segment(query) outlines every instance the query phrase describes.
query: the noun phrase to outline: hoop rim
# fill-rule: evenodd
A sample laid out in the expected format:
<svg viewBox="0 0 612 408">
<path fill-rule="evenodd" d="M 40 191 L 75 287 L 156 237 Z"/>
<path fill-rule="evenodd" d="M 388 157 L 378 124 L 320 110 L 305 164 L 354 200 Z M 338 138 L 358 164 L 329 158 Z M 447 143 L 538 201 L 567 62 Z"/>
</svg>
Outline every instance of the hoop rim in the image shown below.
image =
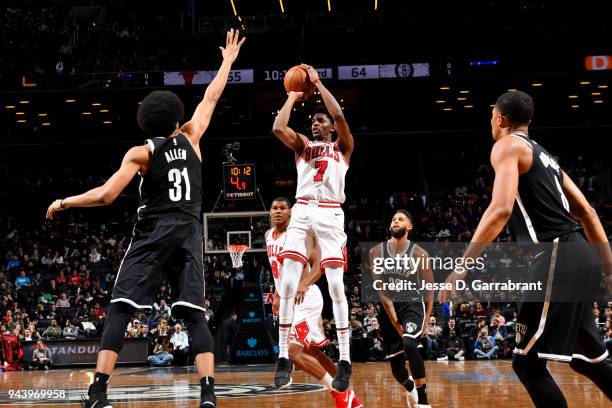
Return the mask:
<svg viewBox="0 0 612 408">
<path fill-rule="evenodd" d="M 227 246 L 228 250 L 235 250 L 236 253 L 246 250 L 248 247 L 248 245 L 244 244 L 230 244 L 228 245 Z"/>
</svg>

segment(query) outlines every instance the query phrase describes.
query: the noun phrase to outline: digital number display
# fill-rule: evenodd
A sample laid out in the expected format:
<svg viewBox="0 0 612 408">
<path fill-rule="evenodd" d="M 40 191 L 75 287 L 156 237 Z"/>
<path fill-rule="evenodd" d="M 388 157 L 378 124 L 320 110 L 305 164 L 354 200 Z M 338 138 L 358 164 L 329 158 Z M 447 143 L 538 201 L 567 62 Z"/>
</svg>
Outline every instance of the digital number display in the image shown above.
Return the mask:
<svg viewBox="0 0 612 408">
<path fill-rule="evenodd" d="M 275 69 L 267 69 L 262 71 L 262 75 L 257 78 L 266 81 L 276 81 L 283 80 L 286 73 L 288 69 L 281 69 L 283 70 Z M 323 79 L 333 79 L 333 68 L 316 68 L 320 78 Z"/>
<path fill-rule="evenodd" d="M 400 79 L 414 77 L 430 77 L 429 63 L 405 63 L 401 64 L 366 65 L 344 66 L 338 66 L 338 79 L 343 80 L 381 79 L 386 78 Z"/>
<path fill-rule="evenodd" d="M 218 71 L 182 71 L 164 72 L 164 85 L 203 85 L 211 83 L 217 74 Z M 240 69 L 238 70 L 231 70 L 228 76 L 228 83 L 254 83 L 254 69 Z"/>
<path fill-rule="evenodd" d="M 224 195 L 227 200 L 244 199 L 248 199 L 255 198 L 256 187 L 255 176 L 255 164 L 224 164 Z"/>
</svg>

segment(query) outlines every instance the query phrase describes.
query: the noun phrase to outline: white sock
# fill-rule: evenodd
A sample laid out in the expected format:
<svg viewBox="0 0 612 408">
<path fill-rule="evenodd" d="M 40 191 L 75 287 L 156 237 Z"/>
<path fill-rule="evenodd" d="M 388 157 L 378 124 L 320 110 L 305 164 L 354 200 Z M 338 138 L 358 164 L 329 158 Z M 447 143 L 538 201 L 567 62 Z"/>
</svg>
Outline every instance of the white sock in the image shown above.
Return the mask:
<svg viewBox="0 0 612 408">
<path fill-rule="evenodd" d="M 325 375 L 320 379 L 319 380 L 320 383 L 324 385 L 329 389 L 331 390 L 332 386 L 333 378 L 329 373 L 325 373 Z"/>
<path fill-rule="evenodd" d="M 326 267 L 325 271 L 328 282 L 329 292 L 332 299 L 333 311 L 337 333 L 340 356 L 340 360 L 344 360 L 350 363 L 350 346 L 349 317 L 348 303 L 345 295 L 343 278 L 344 272 L 343 267 Z"/>
<path fill-rule="evenodd" d="M 349 329 L 348 328 L 344 329 L 337 329 L 337 333 L 339 349 L 340 355 L 338 360 L 344 360 L 350 363 L 351 362 L 350 355 L 350 338 Z"/>
<path fill-rule="evenodd" d="M 458 358 L 462 356 L 464 352 L 464 350 L 460 350 L 460 351 L 456 353 L 455 358 Z"/>
<path fill-rule="evenodd" d="M 285 259 L 283 267 L 283 272 L 280 285 L 280 291 L 279 324 L 289 326 L 279 328 L 279 358 L 288 358 L 288 341 L 290 329 L 293 320 L 294 310 L 294 302 L 295 296 L 301 275 L 303 267 L 300 262 L 290 259 Z"/>
<path fill-rule="evenodd" d="M 279 327 L 279 358 L 288 358 L 288 341 L 290 329 L 290 326 L 286 327 Z"/>
</svg>

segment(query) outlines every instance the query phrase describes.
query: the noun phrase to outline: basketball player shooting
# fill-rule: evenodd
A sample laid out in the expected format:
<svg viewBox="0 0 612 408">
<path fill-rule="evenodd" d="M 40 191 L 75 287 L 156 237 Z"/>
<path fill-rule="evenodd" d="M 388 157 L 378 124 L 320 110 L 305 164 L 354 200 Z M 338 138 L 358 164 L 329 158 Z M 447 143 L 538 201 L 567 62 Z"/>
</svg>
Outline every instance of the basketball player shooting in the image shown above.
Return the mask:
<svg viewBox="0 0 612 408">
<path fill-rule="evenodd" d="M 331 387 L 342 393 L 349 388 L 351 372 L 349 333 L 349 316 L 348 305 L 344 291 L 343 275 L 346 264 L 345 255 L 346 235 L 344 231 L 344 215 L 341 205 L 345 199 L 344 189 L 345 179 L 354 145 L 354 141 L 340 105 L 334 97 L 320 81 L 317 71 L 312 66 L 302 65 L 302 69 L 306 70 L 310 81 L 320 93 L 327 111 L 314 113 L 311 124 L 312 140 L 290 128 L 288 124 L 294 104 L 305 97 L 304 93 L 290 91 L 286 102 L 275 119 L 273 132 L 286 146 L 294 151 L 298 176 L 296 199 L 288 229 L 286 242 L 283 250 L 278 256 L 283 265 L 283 277 L 280 288 L 279 343 L 279 354 L 275 376 L 275 387 L 283 387 L 290 381 L 292 366 L 288 353 L 288 339 L 294 313 L 294 300 L 304 265 L 308 264 L 308 256 L 315 240 L 320 248 L 321 258 L 320 268 L 325 272 L 332 301 L 340 354 L 336 376 Z M 337 133 L 337 141 L 333 141 L 333 133 Z"/>
<path fill-rule="evenodd" d="M 523 302 L 519 309 L 516 328 L 517 345 L 513 357 L 513 368 L 536 407 L 565 408 L 567 403 L 563 394 L 546 367 L 548 360 L 567 362 L 572 369 L 591 379 L 612 402 L 612 364 L 608 358 L 609 354 L 593 322 L 592 302 L 565 302 L 553 301 L 558 284 L 569 282 L 573 293 L 594 294 L 600 285 L 602 264 L 611 290 L 612 255 L 606 234 L 597 214 L 580 190 L 561 168 L 553 156 L 528 136 L 534 107 L 530 96 L 522 92 L 508 92 L 498 98 L 492 110 L 491 125 L 494 144 L 491 153 L 491 163 L 495 172 L 491 203 L 482 216 L 464 257 L 475 258 L 497 237 L 509 220 L 513 242 L 552 243 L 536 260 L 532 272 L 547 284 L 546 296 L 543 302 Z M 454 287 L 457 280 L 464 279 L 467 274 L 454 272 L 445 281 Z M 455 291 L 441 291 L 440 302 L 445 302 Z M 593 251 L 586 240 L 598 251 Z"/>
<path fill-rule="evenodd" d="M 426 328 L 433 306 L 433 294 L 431 290 L 399 290 L 394 293 L 386 289 L 377 291 L 380 298 L 380 305 L 384 310 L 380 315 L 379 320 L 386 358 L 389 362 L 393 376 L 406 390 L 407 408 L 431 408 L 428 401 L 425 365 L 418 348 L 420 338 L 425 335 Z M 412 282 L 414 288 L 420 288 L 422 280 L 433 284 L 433 274 L 426 261 L 429 256 L 425 250 L 408 239 L 413 227 L 412 215 L 407 210 L 397 210 L 393 217 L 389 229 L 392 238 L 373 247 L 369 254 L 372 277 L 373 281 L 382 279 L 384 283 Z M 377 261 L 384 265 L 393 265 L 380 273 L 373 270 Z M 397 265 L 395 260 L 406 256 L 411 262 L 407 265 Z M 410 366 L 410 374 L 406 368 L 406 361 Z"/>
<path fill-rule="evenodd" d="M 246 38 L 239 41 L 239 32 L 232 29 L 227 34 L 225 49 L 221 47 L 223 61 L 216 76 L 206 89 L 203 99 L 196 108 L 191 120 L 179 127 L 184 111 L 183 103 L 173 92 L 156 90 L 147 96 L 138 109 L 137 118 L 139 126 L 151 137 L 144 145 L 131 148 L 124 157 L 120 168 L 105 184 L 80 195 L 55 200 L 48 209 L 46 217 L 53 220 L 54 213 L 74 207 L 93 207 L 111 204 L 128 185 L 135 175 L 139 175 L 140 205 L 137 210 L 138 219 L 134 226 L 133 235 L 119 268 L 112 295 L 111 304 L 100 344 L 94 380 L 82 402 L 84 408 L 111 408 L 107 395 L 107 386 L 124 342 L 125 329 L 131 317 L 137 309 L 150 309 L 161 284 L 164 265 L 171 257 L 180 271 L 177 277 L 179 296 L 171 307 L 173 317 L 184 319 L 192 340 L 191 348 L 194 353 L 201 386 L 201 408 L 215 408 L 213 339 L 206 323 L 204 304 L 203 239 L 201 218 L 202 210 L 202 185 L 200 140 L 209 125 L 215 107 L 226 85 L 231 68 Z"/>
<path fill-rule="evenodd" d="M 289 356 L 291 360 L 297 367 L 316 378 L 321 383 L 328 387 L 337 408 L 359 408 L 363 405 L 350 387 L 345 392 L 337 392 L 331 388 L 333 378 L 336 374 L 336 366 L 330 358 L 320 350 L 330 342 L 325 336 L 322 324 L 323 297 L 320 290 L 315 282 L 321 277 L 319 249 L 315 244 L 309 255 L 309 263 L 303 267 L 302 277 L 298 287 L 295 302 L 295 310 L 291 330 L 289 346 Z M 271 266 L 276 289 L 273 304 L 273 313 L 277 313 L 280 300 L 278 289 L 282 276 L 282 267 L 277 258 L 285 244 L 291 212 L 289 200 L 283 197 L 278 197 L 271 203 L 270 216 L 274 227 L 265 233 L 268 258 Z M 291 379 L 288 384 L 285 388 L 291 384 Z"/>
</svg>

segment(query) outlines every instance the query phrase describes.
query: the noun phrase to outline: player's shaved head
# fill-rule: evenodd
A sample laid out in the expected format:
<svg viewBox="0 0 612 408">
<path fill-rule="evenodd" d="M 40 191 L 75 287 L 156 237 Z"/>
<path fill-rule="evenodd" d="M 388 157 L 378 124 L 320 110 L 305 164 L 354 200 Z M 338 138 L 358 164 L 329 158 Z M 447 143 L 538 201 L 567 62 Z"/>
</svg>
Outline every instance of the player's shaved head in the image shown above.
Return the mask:
<svg viewBox="0 0 612 408">
<path fill-rule="evenodd" d="M 395 212 L 390 225 L 389 230 L 390 233 L 393 238 L 399 239 L 407 236 L 409 232 L 412 228 L 413 220 L 412 215 L 406 210 L 400 209 Z M 402 217 L 398 217 L 401 213 Z"/>
<path fill-rule="evenodd" d="M 281 196 L 280 196 L 273 199 L 272 204 L 276 203 L 274 202 L 282 203 L 286 203 L 287 207 L 291 208 L 291 203 L 289 199 L 285 197 Z"/>
<path fill-rule="evenodd" d="M 329 121 L 333 124 L 334 122 L 333 118 L 327 109 L 323 106 L 319 106 L 315 108 L 314 116 L 315 115 L 323 115 L 327 117 Z"/>
<path fill-rule="evenodd" d="M 511 125 L 529 125 L 532 119 L 534 111 L 534 104 L 532 98 L 526 93 L 519 91 L 513 91 L 502 94 L 496 101 L 495 106 L 500 114 L 506 117 L 508 121 Z"/>
<path fill-rule="evenodd" d="M 397 214 L 402 214 L 406 216 L 410 222 L 411 223 L 413 223 L 413 218 L 410 212 L 404 209 L 400 209 L 395 212 L 394 216 Z"/>
<path fill-rule="evenodd" d="M 273 200 L 269 211 L 272 222 L 274 226 L 278 228 L 283 229 L 283 225 L 287 225 L 291 215 L 291 204 L 289 200 L 285 197 L 280 196 Z"/>
<path fill-rule="evenodd" d="M 184 107 L 182 101 L 175 93 L 168 91 L 154 91 L 145 97 L 138 109 L 137 116 L 137 121 L 141 129 L 151 136 L 156 137 L 168 137 L 174 132 L 179 122 L 183 119 L 184 113 Z"/>
</svg>

